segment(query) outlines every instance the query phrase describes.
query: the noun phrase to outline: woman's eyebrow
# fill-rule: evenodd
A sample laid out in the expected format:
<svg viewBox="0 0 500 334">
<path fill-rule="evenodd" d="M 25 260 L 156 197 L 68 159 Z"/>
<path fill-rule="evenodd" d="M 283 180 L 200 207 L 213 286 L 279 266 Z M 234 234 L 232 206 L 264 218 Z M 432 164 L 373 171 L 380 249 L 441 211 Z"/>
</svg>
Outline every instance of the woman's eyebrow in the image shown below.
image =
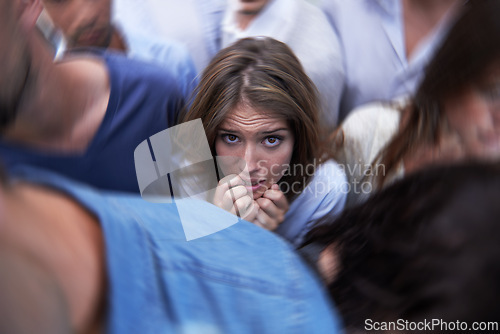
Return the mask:
<svg viewBox="0 0 500 334">
<path fill-rule="evenodd" d="M 222 132 L 235 133 L 239 133 L 239 131 L 237 130 L 231 130 L 223 128 L 219 128 L 218 131 L 218 132 Z"/>
<path fill-rule="evenodd" d="M 266 131 L 259 132 L 262 134 L 270 134 L 281 131 L 287 131 L 290 129 L 286 128 L 279 128 L 277 129 Z"/>
<path fill-rule="evenodd" d="M 289 131 L 289 129 L 287 128 L 277 128 L 279 129 L 275 129 L 266 131 L 257 132 L 262 135 L 267 135 L 275 133 L 281 131 Z M 241 132 L 237 130 L 226 129 L 224 128 L 219 128 L 218 131 L 219 132 L 233 133 L 237 134 Z"/>
</svg>

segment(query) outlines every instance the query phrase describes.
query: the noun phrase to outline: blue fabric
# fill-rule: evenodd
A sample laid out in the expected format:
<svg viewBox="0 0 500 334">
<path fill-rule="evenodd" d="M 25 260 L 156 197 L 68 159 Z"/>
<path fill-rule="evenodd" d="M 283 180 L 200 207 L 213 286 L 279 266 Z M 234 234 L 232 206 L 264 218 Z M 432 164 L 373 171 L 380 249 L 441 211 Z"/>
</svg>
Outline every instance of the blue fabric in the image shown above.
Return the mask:
<svg viewBox="0 0 500 334">
<path fill-rule="evenodd" d="M 221 48 L 221 27 L 220 25 L 223 19 L 226 4 L 225 0 L 197 0 L 197 4 L 203 14 L 202 14 L 205 18 L 203 23 L 204 27 L 205 36 L 207 43 L 209 52 L 208 53 L 211 60 Z"/>
<path fill-rule="evenodd" d="M 348 192 L 348 184 L 344 170 L 334 160 L 329 160 L 315 168 L 314 175 L 307 186 L 301 192 L 290 204 L 289 209 L 285 215 L 285 219 L 278 227 L 275 232 L 283 237 L 297 247 L 301 246 L 304 241 L 305 236 L 314 228 L 321 218 L 328 214 L 335 216 L 342 212 L 344 208 Z M 293 189 L 294 185 L 287 189 L 283 189 L 287 192 L 297 193 L 301 189 Z"/>
<path fill-rule="evenodd" d="M 122 27 L 131 32 L 139 30 L 155 38 L 164 38 L 168 40 L 174 40 L 182 44 L 189 50 L 198 74 L 202 72 L 220 48 L 220 24 L 227 0 L 161 0 L 155 1 L 133 0 L 114 0 L 113 5 L 113 22 L 119 22 Z"/>
<path fill-rule="evenodd" d="M 16 171 L 16 177 L 55 188 L 66 193 L 94 213 L 100 222 L 104 233 L 109 287 L 108 333 L 191 333 L 195 334 L 226 333 L 287 333 L 323 333 L 334 334 L 339 332 L 339 321 L 318 280 L 288 244 L 272 233 L 245 221 L 241 221 L 224 230 L 206 237 L 186 242 L 177 209 L 175 204 L 157 204 L 149 203 L 134 195 L 99 193 L 86 186 L 77 185 L 56 175 L 30 169 Z M 229 213 L 204 202 L 193 202 L 193 212 L 197 212 L 199 222 L 232 219 Z"/>
<path fill-rule="evenodd" d="M 73 154 L 50 152 L 21 146 L 0 139 L 0 159 L 8 169 L 17 165 L 29 165 L 51 170 L 99 188 L 132 192 L 139 192 L 135 171 L 133 152 L 138 144 L 152 135 L 173 125 L 178 112 L 184 103 L 181 91 L 174 77 L 170 73 L 162 68 L 127 58 L 121 55 L 94 50 L 95 56 L 104 58 L 109 71 L 110 87 L 110 97 L 105 116 L 97 132 L 84 153 Z"/>
</svg>

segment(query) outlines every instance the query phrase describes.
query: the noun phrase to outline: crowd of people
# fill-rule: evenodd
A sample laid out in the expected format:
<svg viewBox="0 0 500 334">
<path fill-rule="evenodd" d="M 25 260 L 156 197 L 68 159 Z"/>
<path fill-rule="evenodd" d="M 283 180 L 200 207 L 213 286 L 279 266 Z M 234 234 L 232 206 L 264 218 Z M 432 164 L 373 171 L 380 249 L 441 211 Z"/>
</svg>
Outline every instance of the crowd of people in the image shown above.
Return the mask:
<svg viewBox="0 0 500 334">
<path fill-rule="evenodd" d="M 186 1 L 142 0 L 0 0 L 0 333 L 309 333 L 414 332 L 429 321 L 426 330 L 498 331 L 500 262 L 499 256 L 500 123 L 500 0 L 320 0 L 192 0 Z"/>
</svg>

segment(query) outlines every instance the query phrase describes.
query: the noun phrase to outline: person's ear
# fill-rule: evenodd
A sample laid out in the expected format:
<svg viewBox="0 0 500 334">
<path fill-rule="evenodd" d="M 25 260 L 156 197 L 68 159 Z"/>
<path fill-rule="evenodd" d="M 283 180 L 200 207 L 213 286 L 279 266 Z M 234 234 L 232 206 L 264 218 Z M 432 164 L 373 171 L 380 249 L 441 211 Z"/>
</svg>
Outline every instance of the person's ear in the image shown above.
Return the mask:
<svg viewBox="0 0 500 334">
<path fill-rule="evenodd" d="M 33 29 L 36 24 L 38 18 L 43 10 L 43 6 L 41 0 L 20 0 L 20 12 L 19 21 L 24 28 L 29 31 Z"/>
<path fill-rule="evenodd" d="M 337 277 L 340 270 L 340 259 L 338 253 L 336 244 L 330 244 L 320 253 L 317 264 L 319 272 L 326 284 L 331 284 Z"/>
</svg>

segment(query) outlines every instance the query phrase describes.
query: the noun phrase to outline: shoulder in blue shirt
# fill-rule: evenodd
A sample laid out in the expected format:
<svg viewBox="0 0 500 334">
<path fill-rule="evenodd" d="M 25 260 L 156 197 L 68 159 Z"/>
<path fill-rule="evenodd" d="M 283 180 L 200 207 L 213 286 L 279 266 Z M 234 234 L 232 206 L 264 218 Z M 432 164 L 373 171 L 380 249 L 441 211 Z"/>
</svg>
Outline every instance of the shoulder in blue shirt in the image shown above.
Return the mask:
<svg viewBox="0 0 500 334">
<path fill-rule="evenodd" d="M 54 174 L 33 170 L 20 169 L 17 176 L 64 192 L 97 216 L 104 234 L 109 287 L 108 294 L 108 333 L 115 333 L 280 333 L 324 333 L 332 334 L 340 332 L 338 318 L 319 281 L 288 244 L 272 233 L 245 221 L 241 221 L 220 232 L 192 241 L 186 241 L 175 204 L 155 204 L 144 201 L 139 196 L 96 192 L 90 188 L 73 183 Z M 198 223 L 215 219 L 221 220 L 232 219 L 229 213 L 207 203 L 193 202 L 193 219 L 197 219 Z"/>
</svg>

